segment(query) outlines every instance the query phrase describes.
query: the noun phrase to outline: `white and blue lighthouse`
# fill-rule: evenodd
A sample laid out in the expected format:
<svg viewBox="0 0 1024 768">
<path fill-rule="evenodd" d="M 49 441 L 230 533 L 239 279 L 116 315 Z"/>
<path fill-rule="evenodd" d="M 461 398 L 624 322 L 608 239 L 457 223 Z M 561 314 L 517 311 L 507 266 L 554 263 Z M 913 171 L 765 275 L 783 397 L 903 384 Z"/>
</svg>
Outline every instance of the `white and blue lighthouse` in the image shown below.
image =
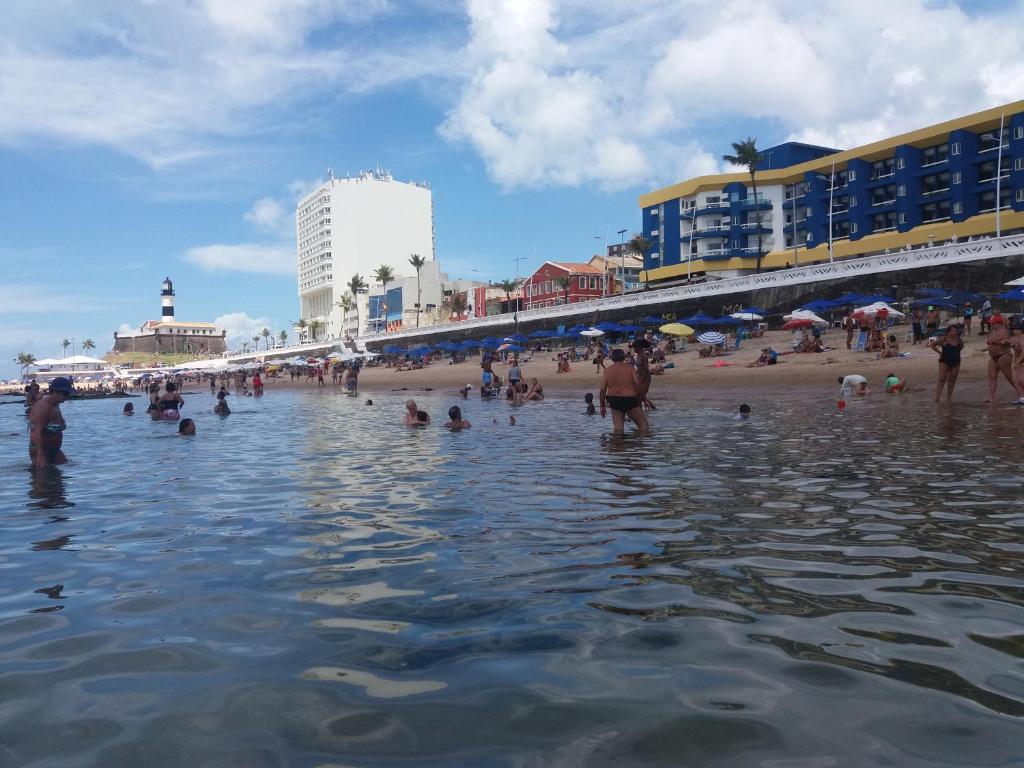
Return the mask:
<svg viewBox="0 0 1024 768">
<path fill-rule="evenodd" d="M 161 297 L 161 303 L 162 307 L 161 320 L 165 322 L 174 320 L 174 293 L 172 281 L 166 277 L 162 284 Z"/>
</svg>

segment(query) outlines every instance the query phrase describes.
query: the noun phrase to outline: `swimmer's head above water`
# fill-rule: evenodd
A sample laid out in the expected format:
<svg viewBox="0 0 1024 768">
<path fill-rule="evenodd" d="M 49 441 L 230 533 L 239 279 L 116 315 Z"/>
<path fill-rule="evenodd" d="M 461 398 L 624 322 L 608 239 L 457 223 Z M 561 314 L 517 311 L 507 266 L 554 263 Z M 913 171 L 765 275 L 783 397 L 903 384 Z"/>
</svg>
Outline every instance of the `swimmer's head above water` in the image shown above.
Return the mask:
<svg viewBox="0 0 1024 768">
<path fill-rule="evenodd" d="M 193 436 L 196 432 L 195 422 L 190 418 L 184 418 L 179 423 L 178 434 L 181 436 Z"/>
</svg>

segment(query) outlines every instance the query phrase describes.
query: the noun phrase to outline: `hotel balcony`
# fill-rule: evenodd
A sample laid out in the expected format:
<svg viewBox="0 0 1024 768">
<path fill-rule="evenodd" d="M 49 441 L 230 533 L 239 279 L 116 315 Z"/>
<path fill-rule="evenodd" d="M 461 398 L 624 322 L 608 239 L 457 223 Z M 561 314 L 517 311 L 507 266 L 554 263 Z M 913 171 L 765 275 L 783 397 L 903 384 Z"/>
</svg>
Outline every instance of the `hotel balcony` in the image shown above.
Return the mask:
<svg viewBox="0 0 1024 768">
<path fill-rule="evenodd" d="M 695 211 L 692 209 L 682 212 L 681 215 L 685 217 L 698 216 L 725 212 L 730 210 L 731 204 L 728 200 L 722 200 L 717 202 L 707 203 L 697 206 Z"/>
<path fill-rule="evenodd" d="M 762 233 L 770 233 L 773 227 L 769 224 L 753 222 L 747 222 L 738 225 L 742 232 L 747 233 L 756 233 L 759 228 Z"/>
<path fill-rule="evenodd" d="M 770 200 L 763 198 L 756 200 L 752 197 L 747 197 L 741 201 L 741 209 L 745 211 L 752 210 L 769 210 L 773 208 L 772 203 Z"/>
<path fill-rule="evenodd" d="M 697 228 L 693 231 L 694 238 L 724 238 L 728 236 L 732 225 L 718 225 L 716 226 Z M 690 233 L 685 233 L 683 237 L 688 237 Z"/>
</svg>

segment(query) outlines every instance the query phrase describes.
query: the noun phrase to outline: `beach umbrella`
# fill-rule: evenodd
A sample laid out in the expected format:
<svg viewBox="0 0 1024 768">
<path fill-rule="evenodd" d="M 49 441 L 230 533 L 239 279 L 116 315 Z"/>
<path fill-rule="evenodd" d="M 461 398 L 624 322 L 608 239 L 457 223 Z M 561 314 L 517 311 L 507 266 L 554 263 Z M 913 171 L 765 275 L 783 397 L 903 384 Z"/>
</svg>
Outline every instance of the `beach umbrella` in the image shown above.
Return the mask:
<svg viewBox="0 0 1024 768">
<path fill-rule="evenodd" d="M 879 315 L 885 317 L 904 317 L 903 313 L 899 312 L 883 302 L 877 302 L 855 309 L 852 315 L 858 318 L 864 316 L 872 317 Z"/>
<path fill-rule="evenodd" d="M 511 343 L 507 343 L 498 347 L 496 351 L 502 352 L 503 351 L 519 352 L 523 351 L 521 347 L 517 345 Z"/>
<path fill-rule="evenodd" d="M 927 297 L 943 297 L 947 296 L 952 292 L 942 288 L 922 288 L 915 291 L 918 296 Z"/>
<path fill-rule="evenodd" d="M 404 354 L 405 350 L 401 347 L 397 345 L 391 344 L 393 345 L 388 345 L 383 348 L 383 352 L 390 355 L 393 354 Z"/>
<path fill-rule="evenodd" d="M 604 335 L 603 331 L 594 327 L 580 332 L 579 335 L 590 338 L 594 338 L 599 337 Z"/>
<path fill-rule="evenodd" d="M 1010 301 L 1019 301 L 1024 302 L 1024 289 L 1017 289 L 998 294 L 993 297 L 998 299 Z"/>
<path fill-rule="evenodd" d="M 799 307 L 802 309 L 814 312 L 827 311 L 833 309 L 837 306 L 833 301 L 822 299 L 817 299 Z"/>
<path fill-rule="evenodd" d="M 521 334 L 515 334 L 508 337 L 506 337 L 502 340 L 505 342 L 523 342 L 527 341 L 527 337 L 526 337 Z"/>
<path fill-rule="evenodd" d="M 704 325 L 715 325 L 717 321 L 716 318 L 710 316 L 699 310 L 695 315 L 685 318 L 683 318 L 678 321 L 691 326 Z"/>
<path fill-rule="evenodd" d="M 704 344 L 715 345 L 723 344 L 726 340 L 725 336 L 719 332 L 715 331 L 706 331 L 697 336 L 697 341 Z"/>
<path fill-rule="evenodd" d="M 622 330 L 622 326 L 617 323 L 610 321 L 603 321 L 596 324 L 593 327 L 604 332 L 618 332 Z"/>
<path fill-rule="evenodd" d="M 729 316 L 735 319 L 748 322 L 759 321 L 764 319 L 763 315 L 748 311 L 749 310 L 744 310 L 732 314 Z"/>
<path fill-rule="evenodd" d="M 657 326 L 662 324 L 664 322 L 662 318 L 659 318 L 652 315 L 642 318 L 639 322 L 644 325 L 653 325 Z"/>
<path fill-rule="evenodd" d="M 1016 286 L 1024 286 L 1024 276 L 1017 279 L 1006 282 L 1005 285 Z"/>
<path fill-rule="evenodd" d="M 692 336 L 696 331 L 691 327 L 682 323 L 675 322 L 662 325 L 659 329 L 659 331 L 668 335 L 681 336 Z"/>
<path fill-rule="evenodd" d="M 932 307 L 955 310 L 959 308 L 957 304 L 936 298 L 923 298 L 921 299 L 916 299 L 910 302 L 910 307 Z"/>
<path fill-rule="evenodd" d="M 717 319 L 716 324 L 721 325 L 732 326 L 736 326 L 741 325 L 743 321 L 739 319 L 735 318 L 731 316 L 725 316 Z"/>
<path fill-rule="evenodd" d="M 530 334 L 530 338 L 550 338 L 555 336 L 555 332 L 548 330 L 537 330 Z"/>
<path fill-rule="evenodd" d="M 865 297 L 855 293 L 849 292 L 832 301 L 836 307 L 866 303 Z"/>
<path fill-rule="evenodd" d="M 862 303 L 867 304 L 884 303 L 889 304 L 897 300 L 893 297 L 879 294 L 864 297 Z"/>
<path fill-rule="evenodd" d="M 802 318 L 796 318 L 791 320 L 790 320 L 782 326 L 782 330 L 793 330 L 813 327 L 813 323 L 810 319 Z"/>
<path fill-rule="evenodd" d="M 622 332 L 635 333 L 640 331 L 643 329 L 639 326 L 635 325 L 620 325 L 618 330 Z"/>
<path fill-rule="evenodd" d="M 805 319 L 809 320 L 814 324 L 828 325 L 828 322 L 813 312 L 798 309 L 789 314 L 783 316 L 783 318 L 787 320 L 796 319 Z"/>
<path fill-rule="evenodd" d="M 754 306 L 742 308 L 739 313 L 747 313 L 765 316 L 769 314 L 767 310 Z"/>
</svg>

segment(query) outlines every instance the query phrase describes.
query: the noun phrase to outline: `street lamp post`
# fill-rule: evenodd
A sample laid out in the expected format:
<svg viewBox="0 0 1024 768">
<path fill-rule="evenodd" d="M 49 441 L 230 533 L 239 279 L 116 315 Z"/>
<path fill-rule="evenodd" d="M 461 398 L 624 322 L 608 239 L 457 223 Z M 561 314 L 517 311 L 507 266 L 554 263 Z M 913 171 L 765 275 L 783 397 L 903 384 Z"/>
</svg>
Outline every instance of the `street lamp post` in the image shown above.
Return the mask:
<svg viewBox="0 0 1024 768">
<path fill-rule="evenodd" d="M 697 206 L 697 201 L 695 197 L 694 203 L 691 209 L 691 228 L 689 234 L 687 257 L 687 283 L 691 280 L 692 275 L 693 239 L 695 228 L 695 222 Z"/>
<path fill-rule="evenodd" d="M 627 230 L 626 229 L 622 229 L 617 232 L 620 236 L 620 266 L 621 264 L 620 272 L 621 292 L 624 296 L 625 290 L 625 280 L 624 257 L 624 235 Z M 641 253 L 641 258 L 643 259 L 645 255 Z"/>
</svg>

